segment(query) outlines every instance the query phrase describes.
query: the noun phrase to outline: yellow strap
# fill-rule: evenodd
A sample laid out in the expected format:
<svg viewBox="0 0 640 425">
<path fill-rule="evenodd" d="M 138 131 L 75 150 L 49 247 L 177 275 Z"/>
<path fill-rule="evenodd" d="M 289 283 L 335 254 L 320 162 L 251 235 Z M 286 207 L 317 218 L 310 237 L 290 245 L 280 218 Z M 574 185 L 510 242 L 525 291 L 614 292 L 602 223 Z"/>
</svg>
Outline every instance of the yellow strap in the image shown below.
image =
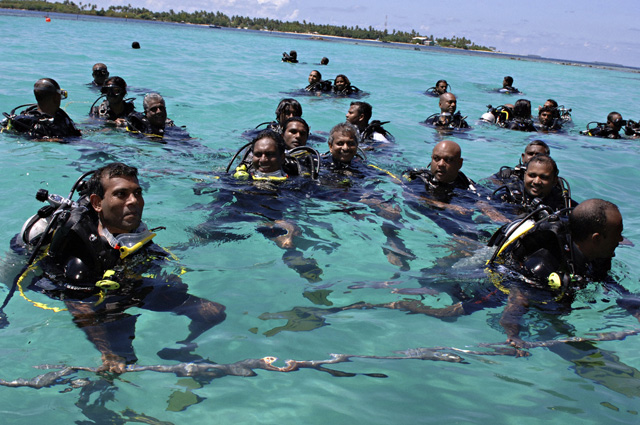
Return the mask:
<svg viewBox="0 0 640 425">
<path fill-rule="evenodd" d="M 383 172 L 387 174 L 393 178 L 397 180 L 400 180 L 397 176 L 388 171 L 377 166 L 372 164 L 366 164 L 369 166 L 373 168 Z"/>
<path fill-rule="evenodd" d="M 52 307 L 47 306 L 46 304 L 34 301 L 28 298 L 25 294 L 21 283 L 29 272 L 35 270 L 37 263 L 41 260 L 46 256 L 48 252 L 48 247 L 42 255 L 27 268 L 18 279 L 16 283 L 19 289 L 20 295 L 27 301 L 31 303 L 35 306 L 46 310 L 50 310 L 56 312 L 66 311 L 66 308 Z"/>
</svg>

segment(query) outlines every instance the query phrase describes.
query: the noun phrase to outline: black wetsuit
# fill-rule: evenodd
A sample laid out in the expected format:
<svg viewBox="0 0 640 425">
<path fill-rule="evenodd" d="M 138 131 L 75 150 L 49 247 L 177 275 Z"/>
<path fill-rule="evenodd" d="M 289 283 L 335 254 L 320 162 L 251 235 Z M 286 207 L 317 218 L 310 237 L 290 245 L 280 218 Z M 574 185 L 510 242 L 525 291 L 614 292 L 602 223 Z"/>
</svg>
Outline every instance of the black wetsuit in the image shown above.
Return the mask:
<svg viewBox="0 0 640 425">
<path fill-rule="evenodd" d="M 150 123 L 148 119 L 144 113 L 134 112 L 127 116 L 127 130 L 132 132 L 141 133 L 145 135 L 163 137 L 165 133 L 165 129 L 168 127 L 174 127 L 175 125 L 173 121 L 169 119 L 166 119 L 165 128 L 160 128 L 156 127 Z"/>
<path fill-rule="evenodd" d="M 575 207 L 577 203 L 571 199 L 566 201 L 562 187 L 559 184 L 553 187 L 550 193 L 545 197 L 541 199 L 532 196 L 527 193 L 524 186 L 524 181 L 521 179 L 512 178 L 505 182 L 504 186 L 495 191 L 495 196 L 503 202 L 516 205 L 523 208 L 524 212 L 529 212 L 536 208 L 541 204 L 550 208 L 554 211 L 558 211 L 567 207 L 567 201 L 571 207 Z"/>
<path fill-rule="evenodd" d="M 557 132 L 562 130 L 563 119 L 559 118 L 554 118 L 552 123 L 549 125 L 544 125 L 540 123 L 539 123 L 535 126 L 538 132 Z"/>
<path fill-rule="evenodd" d="M 619 131 L 611 127 L 605 123 L 601 123 L 594 128 L 581 132 L 581 134 L 594 137 L 602 138 L 617 139 L 621 138 Z"/>
<path fill-rule="evenodd" d="M 60 107 L 56 112 L 53 117 L 39 111 L 37 105 L 32 105 L 18 115 L 11 116 L 6 122 L 6 128 L 14 130 L 20 133 L 23 133 L 34 139 L 45 139 L 56 138 L 77 137 L 81 137 L 81 132 L 76 128 L 74 123 L 68 115 Z"/>
<path fill-rule="evenodd" d="M 311 84 L 309 84 L 304 90 L 308 92 L 331 92 L 332 90 L 332 85 L 331 81 L 321 81 Z"/>
<path fill-rule="evenodd" d="M 440 120 L 441 114 L 434 114 L 427 118 L 424 122 L 425 124 L 433 126 L 437 128 L 448 129 L 465 129 L 470 127 L 464 118 L 458 110 L 454 115 L 448 117 L 446 118 L 450 118 L 444 123 Z"/>
<path fill-rule="evenodd" d="M 29 288 L 66 301 L 90 307 L 93 318 L 74 317 L 75 323 L 89 333 L 92 328 L 100 328 L 114 353 L 126 359 L 127 363 L 135 362 L 136 358 L 132 345 L 135 334 L 136 315 L 125 313 L 128 308 L 135 307 L 155 311 L 163 311 L 184 314 L 193 306 L 197 306 L 197 298 L 189 294 L 187 286 L 174 275 L 167 275 L 163 278 L 146 278 L 141 275 L 150 272 L 156 275 L 161 273 L 160 261 L 167 256 L 166 252 L 152 242 L 148 242 L 145 246 L 121 260 L 119 250 L 112 247 L 98 231 L 98 217 L 91 206 L 81 206 L 71 211 L 68 220 L 57 229 L 49 248 L 49 255 L 40 263 L 45 275 L 34 279 Z M 107 279 L 118 282 L 119 288 L 106 291 L 103 301 L 96 283 L 108 269 L 116 273 Z"/>
<path fill-rule="evenodd" d="M 93 106 L 90 112 L 90 116 L 94 116 L 100 118 L 113 121 L 119 118 L 127 118 L 127 116 L 135 112 L 135 107 L 132 101 L 124 101 L 124 109 L 122 113 L 116 114 L 111 108 L 108 101 L 104 100 L 100 105 Z"/>
<path fill-rule="evenodd" d="M 361 92 L 360 91 L 360 89 L 356 87 L 351 85 L 346 85 L 343 89 L 339 89 L 335 86 L 331 87 L 331 92 L 336 95 L 345 96 Z"/>
<path fill-rule="evenodd" d="M 533 132 L 537 130 L 533 123 L 532 119 L 520 118 L 514 118 L 504 122 L 502 125 L 503 127 L 511 130 L 529 132 Z"/>
<path fill-rule="evenodd" d="M 451 204 L 472 210 L 476 208 L 476 203 L 480 199 L 473 181 L 468 178 L 461 171 L 452 183 L 443 183 L 438 181 L 429 169 L 423 170 L 410 170 L 403 173 L 409 181 L 407 186 L 411 194 L 419 199 L 407 198 L 407 204 L 416 210 L 421 211 L 449 234 L 456 236 L 463 236 L 477 241 L 480 237 L 490 236 L 486 232 L 479 229 L 472 216 L 460 214 L 453 210 L 430 205 L 428 201 L 420 201 L 421 196 L 447 204 Z"/>
</svg>

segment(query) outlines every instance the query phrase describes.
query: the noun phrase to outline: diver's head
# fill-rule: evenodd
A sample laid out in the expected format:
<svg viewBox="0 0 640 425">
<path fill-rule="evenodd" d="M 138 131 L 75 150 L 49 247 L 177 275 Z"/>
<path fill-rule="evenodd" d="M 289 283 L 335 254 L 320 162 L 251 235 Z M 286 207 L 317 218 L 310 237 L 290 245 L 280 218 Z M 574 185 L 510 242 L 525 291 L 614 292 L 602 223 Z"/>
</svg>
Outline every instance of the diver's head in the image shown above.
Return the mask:
<svg viewBox="0 0 640 425">
<path fill-rule="evenodd" d="M 48 78 L 43 78 L 34 83 L 34 94 L 40 110 L 52 116 L 60 107 L 61 100 L 67 98 L 67 94 L 66 90 L 61 90 L 59 84 L 54 79 Z"/>
<path fill-rule="evenodd" d="M 441 112 L 445 112 L 453 115 L 457 108 L 457 100 L 456 96 L 452 93 L 445 93 L 439 96 L 439 105 Z"/>
<path fill-rule="evenodd" d="M 513 77 L 509 76 L 505 76 L 503 80 L 503 87 L 511 87 L 513 83 Z"/>
<path fill-rule="evenodd" d="M 278 123 L 282 124 L 288 119 L 295 116 L 300 117 L 302 116 L 302 108 L 299 102 L 292 98 L 286 98 L 281 100 L 276 109 L 275 113 Z"/>
<path fill-rule="evenodd" d="M 447 92 L 447 90 L 448 84 L 446 80 L 438 80 L 435 86 L 435 92 L 440 95 L 441 95 Z"/>
<path fill-rule="evenodd" d="M 359 138 L 357 128 L 349 122 L 343 122 L 333 127 L 330 132 L 328 142 L 329 148 L 334 162 L 349 164 L 353 159 L 357 153 Z"/>
<path fill-rule="evenodd" d="M 369 103 L 360 101 L 351 102 L 350 107 L 346 115 L 346 121 L 358 127 L 362 127 L 367 125 L 372 115 L 372 107 Z"/>
<path fill-rule="evenodd" d="M 343 91 L 344 90 L 350 86 L 350 81 L 346 75 L 342 74 L 338 74 L 335 78 L 334 80 L 334 84 L 335 88 L 339 91 Z"/>
<path fill-rule="evenodd" d="M 293 149 L 302 146 L 306 146 L 309 134 L 309 127 L 306 121 L 300 117 L 291 117 L 283 123 L 282 127 L 283 129 L 283 138 L 286 149 Z"/>
<path fill-rule="evenodd" d="M 529 100 L 523 99 L 518 99 L 515 104 L 513 108 L 514 117 L 526 119 L 531 119 L 531 104 Z"/>
<path fill-rule="evenodd" d="M 93 83 L 98 86 L 102 86 L 107 78 L 109 77 L 109 73 L 107 67 L 104 63 L 96 63 L 92 69 Z"/>
<path fill-rule="evenodd" d="M 445 140 L 438 143 L 434 148 L 432 152 L 430 168 L 433 175 L 438 182 L 445 183 L 451 183 L 455 181 L 463 164 L 463 159 L 461 156 L 461 148 L 456 142 L 449 140 Z"/>
<path fill-rule="evenodd" d="M 323 57 L 320 62 L 321 65 L 328 65 L 329 61 L 330 60 L 326 57 Z"/>
<path fill-rule="evenodd" d="M 89 198 L 93 208 L 99 216 L 101 226 L 113 234 L 131 233 L 140 225 L 144 206 L 144 201 L 141 188 L 138 181 L 136 168 L 128 166 L 122 163 L 110 163 L 94 172 L 88 183 Z"/>
<path fill-rule="evenodd" d="M 265 174 L 274 172 L 281 170 L 285 157 L 285 151 L 284 140 L 280 134 L 272 130 L 267 129 L 259 133 L 253 141 L 251 147 L 253 156 L 252 161 L 253 168 L 257 171 Z"/>
<path fill-rule="evenodd" d="M 539 109 L 539 121 L 541 125 L 548 126 L 552 125 L 556 116 L 557 109 L 553 107 L 549 106 L 544 106 Z"/>
<path fill-rule="evenodd" d="M 122 101 L 127 93 L 126 89 L 127 85 L 124 79 L 118 76 L 114 76 L 106 80 L 102 88 L 101 89 L 101 93 L 106 95 L 107 99 L 110 103 L 118 103 Z"/>
<path fill-rule="evenodd" d="M 149 93 L 144 97 L 143 104 L 144 112 L 151 125 L 157 128 L 164 128 L 166 123 L 167 115 L 165 102 L 162 96 L 157 93 Z"/>
<path fill-rule="evenodd" d="M 615 204 L 601 199 L 590 199 L 581 203 L 573 209 L 569 217 L 569 222 L 570 230 L 573 241 L 584 255 L 590 260 L 601 258 L 610 258 L 615 256 L 615 250 L 622 240 L 623 222 L 622 217 L 618 208 Z"/>
<path fill-rule="evenodd" d="M 527 164 L 524 176 L 524 188 L 526 193 L 531 197 L 543 199 L 549 195 L 556 184 L 557 184 L 559 171 L 556 163 L 552 158 L 547 155 L 541 154 L 531 158 Z"/>
<path fill-rule="evenodd" d="M 539 155 L 550 155 L 550 149 L 548 145 L 544 141 L 540 140 L 534 140 L 528 144 L 525 148 L 524 152 L 521 156 L 521 164 L 526 165 L 534 156 Z"/>
<path fill-rule="evenodd" d="M 625 124 L 621 114 L 617 112 L 610 112 L 607 117 L 607 125 L 617 131 L 619 131 Z"/>
<path fill-rule="evenodd" d="M 309 84 L 314 84 L 320 82 L 322 78 L 322 76 L 320 72 L 316 70 L 313 70 L 309 75 L 308 80 Z"/>
</svg>

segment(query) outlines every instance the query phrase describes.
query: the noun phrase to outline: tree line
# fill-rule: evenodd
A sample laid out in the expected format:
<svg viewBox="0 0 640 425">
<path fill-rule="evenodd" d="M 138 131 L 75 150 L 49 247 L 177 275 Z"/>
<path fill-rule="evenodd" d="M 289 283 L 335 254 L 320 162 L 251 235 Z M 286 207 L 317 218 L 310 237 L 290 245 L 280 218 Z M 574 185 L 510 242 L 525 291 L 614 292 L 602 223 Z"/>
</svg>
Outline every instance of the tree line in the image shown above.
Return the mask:
<svg viewBox="0 0 640 425">
<path fill-rule="evenodd" d="M 329 25 L 324 25 L 303 21 L 286 22 L 267 18 L 253 18 L 242 16 L 228 16 L 220 12 L 197 11 L 189 13 L 183 11 L 175 12 L 172 8 L 167 12 L 153 12 L 145 8 L 137 8 L 130 5 L 122 6 L 118 5 L 100 9 L 94 4 L 65 0 L 61 2 L 48 2 L 44 0 L 0 0 L 0 8 L 31 10 L 37 11 L 100 16 L 158 21 L 220 26 L 224 27 L 299 33 L 308 33 L 322 35 L 346 37 L 356 39 L 370 39 L 388 42 L 421 43 L 416 37 L 422 37 L 414 30 L 407 32 L 393 30 L 390 34 L 386 29 L 382 31 L 370 26 L 366 28 Z M 482 50 L 491 51 L 488 47 L 477 45 L 464 37 L 442 38 L 435 38 L 432 34 L 430 39 L 442 47 L 450 47 L 473 50 Z"/>
</svg>

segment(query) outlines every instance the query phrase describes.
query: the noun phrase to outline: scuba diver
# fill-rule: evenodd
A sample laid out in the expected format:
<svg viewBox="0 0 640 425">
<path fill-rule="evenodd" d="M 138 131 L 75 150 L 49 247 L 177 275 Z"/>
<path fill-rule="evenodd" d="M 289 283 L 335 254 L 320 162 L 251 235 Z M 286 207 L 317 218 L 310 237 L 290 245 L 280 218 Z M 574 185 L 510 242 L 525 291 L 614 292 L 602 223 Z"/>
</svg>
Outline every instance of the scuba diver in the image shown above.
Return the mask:
<svg viewBox="0 0 640 425">
<path fill-rule="evenodd" d="M 434 97 L 439 97 L 443 94 L 448 92 L 446 91 L 451 88 L 450 87 L 446 80 L 438 80 L 434 87 L 428 88 L 425 92 L 426 95 Z"/>
<path fill-rule="evenodd" d="M 534 124 L 538 132 L 557 132 L 562 130 L 562 125 L 564 121 L 559 117 L 558 109 L 548 106 L 544 106 L 539 109 L 538 118 L 538 124 L 536 125 Z"/>
<path fill-rule="evenodd" d="M 572 118 L 571 113 L 572 109 L 568 109 L 563 105 L 559 105 L 558 102 L 553 99 L 547 99 L 544 104 L 538 108 L 540 110 L 545 107 L 552 108 L 553 112 L 553 118 L 558 119 L 562 121 L 562 123 L 572 123 Z"/>
<path fill-rule="evenodd" d="M 407 180 L 405 195 L 407 202 L 413 209 L 421 212 L 450 234 L 476 240 L 480 237 L 488 236 L 483 231 L 479 231 L 473 217 L 474 210 L 478 209 L 493 222 L 507 222 L 507 219 L 482 200 L 474 182 L 460 171 L 463 164 L 460 147 L 456 142 L 449 140 L 444 140 L 435 145 L 432 152 L 430 166 L 425 169 L 414 169 L 405 171 L 404 176 Z"/>
<path fill-rule="evenodd" d="M 503 80 L 503 87 L 497 91 L 501 92 L 499 93 L 514 94 L 521 94 L 521 93 L 518 89 L 513 87 L 513 77 L 509 76 L 505 76 Z"/>
<path fill-rule="evenodd" d="M 535 126 L 534 126 L 531 114 L 531 102 L 525 99 L 518 99 L 515 103 L 512 110 L 512 114 L 510 118 L 497 124 L 500 126 L 512 130 L 528 132 L 537 131 Z"/>
<path fill-rule="evenodd" d="M 103 63 L 96 63 L 92 68 L 92 75 L 93 79 L 88 85 L 94 88 L 101 88 L 109 76 L 109 72 L 106 65 Z"/>
<path fill-rule="evenodd" d="M 120 77 L 115 76 L 107 79 L 101 89 L 102 96 L 97 99 L 91 107 L 89 115 L 95 117 L 114 122 L 116 126 L 121 127 L 127 125 L 126 117 L 135 111 L 135 107 L 133 103 L 133 98 L 124 100 L 127 93 L 125 80 Z M 105 97 L 103 102 L 96 106 L 97 102 Z"/>
<path fill-rule="evenodd" d="M 2 113 L 7 118 L 2 121 L 2 131 L 7 130 L 14 131 L 21 134 L 25 134 L 30 138 L 38 140 L 60 141 L 65 138 L 81 136 L 81 132 L 76 128 L 71 118 L 60 108 L 61 100 L 67 98 L 67 90 L 61 90 L 59 84 L 51 78 L 44 78 L 37 81 L 34 85 L 34 95 L 38 104 L 31 104 L 21 105 L 13 109 L 10 114 Z M 16 110 L 27 107 L 17 115 Z"/>
<path fill-rule="evenodd" d="M 282 62 L 293 63 L 298 63 L 297 57 L 297 53 L 295 50 L 291 50 L 289 53 L 283 52 L 282 57 Z"/>
<path fill-rule="evenodd" d="M 383 125 L 389 123 L 376 120 L 369 122 L 372 115 L 372 107 L 369 103 L 360 101 L 355 101 L 350 104 L 349 109 L 346 114 L 346 121 L 353 125 L 357 128 L 360 142 L 364 145 L 363 149 L 372 149 L 374 146 L 365 146 L 369 144 L 375 145 L 382 143 L 384 144 L 396 141 L 391 134 L 384 129 Z"/>
<path fill-rule="evenodd" d="M 322 80 L 322 76 L 320 72 L 316 70 L 312 70 L 308 78 L 309 85 L 303 90 L 310 92 L 316 93 L 329 92 L 332 90 L 332 86 L 331 81 L 326 80 Z"/>
<path fill-rule="evenodd" d="M 340 74 L 335 77 L 332 89 L 331 90 L 333 94 L 343 96 L 348 96 L 352 94 L 359 93 L 360 89 L 356 87 L 351 85 L 350 81 L 347 76 L 343 74 Z"/>
<path fill-rule="evenodd" d="M 37 264 L 45 274 L 34 278 L 29 288 L 63 300 L 77 325 L 102 354 L 102 370 L 114 373 L 123 373 L 126 365 L 137 361 L 132 344 L 135 334 L 136 315 L 125 312 L 132 307 L 156 311 L 165 311 L 188 317 L 191 321 L 187 338 L 178 343 L 185 346 L 179 349 L 164 349 L 157 353 L 162 358 L 174 360 L 193 361 L 202 358 L 190 353 L 196 346 L 193 340 L 225 319 L 224 306 L 189 294 L 187 286 L 175 275 L 167 275 L 158 263 L 169 254 L 152 242 L 156 229 L 149 230 L 142 220 L 144 200 L 137 176 L 137 169 L 121 163 L 111 163 L 94 171 L 84 174 L 75 184 L 67 199 L 41 190 L 36 198 L 50 203 L 24 224 L 21 234 L 16 236 L 15 241 L 32 252 L 27 266 L 14 283 L 15 288 Z M 143 277 L 151 271 L 156 275 L 163 273 L 164 279 Z M 76 202 L 70 201 L 77 188 L 82 197 Z M 91 178 L 86 183 L 82 180 L 90 174 Z M 40 260 L 33 262 L 40 255 Z"/>
<path fill-rule="evenodd" d="M 296 148 L 306 146 L 310 132 L 309 124 L 301 117 L 294 116 L 284 121 L 282 134 L 287 153 Z"/>
<path fill-rule="evenodd" d="M 465 120 L 466 117 L 462 117 L 460 111 L 456 112 L 457 106 L 457 97 L 452 93 L 444 93 L 439 98 L 439 106 L 442 111 L 438 114 L 434 114 L 428 117 L 423 123 L 429 126 L 432 126 L 439 130 L 442 129 L 466 129 L 471 128 Z"/>
<path fill-rule="evenodd" d="M 639 138 L 640 138 L 640 122 L 638 122 L 631 120 L 626 120 L 625 131 L 625 135 L 632 139 Z"/>
<path fill-rule="evenodd" d="M 134 112 L 127 116 L 127 131 L 137 134 L 142 134 L 149 137 L 156 138 L 163 138 L 167 129 L 175 126 L 174 122 L 167 118 L 167 113 L 164 99 L 159 93 L 149 93 L 144 96 L 143 103 L 144 113 Z"/>
<path fill-rule="evenodd" d="M 603 138 L 616 139 L 621 139 L 619 132 L 627 123 L 622 117 L 620 113 L 613 111 L 608 114 L 606 123 L 591 122 L 587 124 L 587 129 L 580 132 L 581 135 Z M 589 126 L 595 123 L 596 127 L 590 128 Z"/>
<path fill-rule="evenodd" d="M 556 162 L 546 154 L 539 154 L 532 157 L 526 164 L 523 178 L 510 180 L 493 192 L 493 197 L 499 199 L 503 202 L 515 205 L 524 210 L 522 212 L 529 213 L 540 205 L 548 206 L 553 212 L 578 205 L 572 200 L 569 186 L 565 179 L 559 177 L 559 172 Z"/>
</svg>

